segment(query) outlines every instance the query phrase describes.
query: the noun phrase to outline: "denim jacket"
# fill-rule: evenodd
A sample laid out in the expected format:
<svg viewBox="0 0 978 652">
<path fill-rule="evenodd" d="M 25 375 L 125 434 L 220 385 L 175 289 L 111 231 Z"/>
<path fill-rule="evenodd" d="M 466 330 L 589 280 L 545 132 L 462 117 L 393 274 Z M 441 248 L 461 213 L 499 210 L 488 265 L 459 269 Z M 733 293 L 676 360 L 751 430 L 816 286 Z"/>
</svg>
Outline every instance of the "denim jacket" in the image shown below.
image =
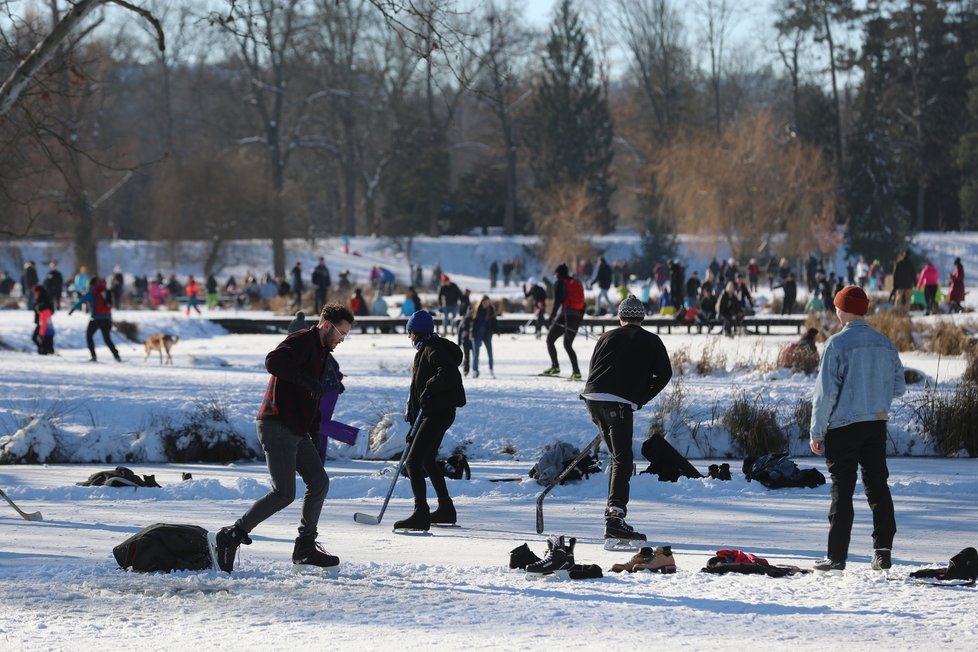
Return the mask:
<svg viewBox="0 0 978 652">
<path fill-rule="evenodd" d="M 897 350 L 889 338 L 875 330 L 862 320 L 853 320 L 846 325 L 842 331 L 829 339 L 824 349 L 814 392 L 810 434 L 811 440 L 823 440 L 827 430 L 858 422 L 887 420 L 891 401 L 906 391 L 903 368 Z"/>
</svg>

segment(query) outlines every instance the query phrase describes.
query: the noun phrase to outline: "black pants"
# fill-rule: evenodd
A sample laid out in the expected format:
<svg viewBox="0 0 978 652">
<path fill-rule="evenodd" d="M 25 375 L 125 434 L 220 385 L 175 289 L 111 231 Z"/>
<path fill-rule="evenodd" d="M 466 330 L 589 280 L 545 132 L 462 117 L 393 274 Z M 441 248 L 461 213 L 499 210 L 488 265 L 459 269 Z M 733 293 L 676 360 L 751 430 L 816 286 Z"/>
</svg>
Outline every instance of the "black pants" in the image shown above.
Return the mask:
<svg viewBox="0 0 978 652">
<path fill-rule="evenodd" d="M 319 454 L 309 435 L 297 436 L 282 423 L 272 420 L 259 420 L 257 424 L 257 433 L 265 454 L 272 485 L 272 491 L 258 500 L 236 523 L 240 528 L 249 533 L 262 522 L 294 502 L 296 495 L 296 472 L 302 478 L 306 487 L 302 505 L 300 525 L 298 529 L 299 538 L 315 540 L 317 533 L 318 522 L 329 485 L 328 477 L 320 460 Z"/>
<path fill-rule="evenodd" d="M 630 481 L 633 465 L 632 437 L 633 433 L 633 411 L 630 405 L 612 402 L 598 401 L 586 401 L 587 408 L 611 455 L 610 466 L 608 472 L 608 507 L 616 507 L 626 511 L 629 498 Z"/>
<path fill-rule="evenodd" d="M 315 292 L 315 300 L 314 298 L 316 316 L 318 319 L 323 307 L 328 301 L 328 287 L 321 287 L 317 286 Z"/>
<path fill-rule="evenodd" d="M 936 301 L 936 297 L 938 289 L 938 285 L 924 285 L 924 294 L 926 305 L 926 310 L 925 314 L 938 313 L 939 309 Z"/>
<path fill-rule="evenodd" d="M 454 421 L 457 412 L 453 407 L 450 411 L 424 414 L 417 430 L 411 451 L 406 461 L 406 466 L 416 507 L 427 505 L 425 475 L 429 477 L 438 500 L 444 502 L 450 500 L 443 471 L 436 460 L 439 449 L 445 434 Z"/>
<path fill-rule="evenodd" d="M 828 430 L 825 439 L 825 458 L 832 481 L 831 496 L 832 500 L 829 515 L 828 557 L 834 561 L 846 561 L 854 516 L 853 497 L 856 481 L 857 467 L 862 467 L 863 487 L 873 515 L 873 549 L 891 549 L 896 529 L 893 503 L 887 482 L 888 476 L 885 447 L 886 437 L 886 421 L 872 421 L 855 423 L 839 428 Z"/>
<path fill-rule="evenodd" d="M 558 338 L 563 337 L 563 344 L 571 363 L 573 373 L 580 374 L 577 357 L 573 347 L 573 343 L 583 319 L 581 315 L 564 315 L 554 322 L 550 328 L 546 341 L 548 353 L 553 367 L 559 367 L 555 343 Z"/>
<path fill-rule="evenodd" d="M 783 304 L 781 313 L 782 315 L 794 313 L 795 309 L 795 296 L 790 297 L 786 296 L 783 301 Z"/>
<path fill-rule="evenodd" d="M 118 358 L 119 354 L 110 337 L 111 325 L 111 320 L 100 320 L 92 319 L 89 323 L 86 332 L 86 342 L 92 358 L 96 358 L 94 339 L 94 333 L 100 330 L 105 343 L 114 357 Z"/>
</svg>

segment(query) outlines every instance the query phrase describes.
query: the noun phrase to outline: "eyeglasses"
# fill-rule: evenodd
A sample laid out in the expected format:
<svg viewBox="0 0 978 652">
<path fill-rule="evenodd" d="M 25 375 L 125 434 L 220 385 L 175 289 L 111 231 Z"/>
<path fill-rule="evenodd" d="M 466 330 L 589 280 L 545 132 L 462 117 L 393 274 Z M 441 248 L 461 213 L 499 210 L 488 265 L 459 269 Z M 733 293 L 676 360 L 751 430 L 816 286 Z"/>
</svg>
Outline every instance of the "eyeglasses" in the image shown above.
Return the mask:
<svg viewBox="0 0 978 652">
<path fill-rule="evenodd" d="M 334 331 L 339 334 L 339 341 L 343 341 L 350 336 L 350 328 L 344 331 L 332 324 L 330 324 L 330 329 Z"/>
</svg>

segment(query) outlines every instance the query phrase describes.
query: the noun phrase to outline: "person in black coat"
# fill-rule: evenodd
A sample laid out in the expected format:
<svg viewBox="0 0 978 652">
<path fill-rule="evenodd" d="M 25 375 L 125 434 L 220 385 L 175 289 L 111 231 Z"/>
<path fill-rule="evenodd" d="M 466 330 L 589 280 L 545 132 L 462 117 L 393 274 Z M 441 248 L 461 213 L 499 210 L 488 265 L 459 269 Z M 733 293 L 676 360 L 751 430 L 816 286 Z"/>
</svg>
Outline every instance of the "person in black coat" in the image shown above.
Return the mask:
<svg viewBox="0 0 978 652">
<path fill-rule="evenodd" d="M 633 412 L 648 403 L 665 388 L 673 373 L 668 353 L 659 337 L 640 326 L 645 317 L 644 305 L 633 294 L 619 304 L 618 315 L 621 327 L 608 331 L 599 338 L 592 354 L 587 382 L 582 396 L 592 419 L 611 454 L 607 508 L 605 514 L 605 539 L 645 539 L 624 522 L 629 498 L 629 485 L 633 464 Z"/>
<path fill-rule="evenodd" d="M 719 297 L 717 310 L 719 316 L 723 322 L 723 328 L 724 334 L 728 337 L 733 337 L 735 327 L 740 325 L 743 315 L 742 304 L 737 292 L 735 283 L 728 282 L 724 291 Z"/>
<path fill-rule="evenodd" d="M 797 284 L 793 273 L 789 272 L 783 282 L 773 287 L 773 289 L 782 289 L 784 294 L 783 298 L 781 314 L 784 315 L 794 313 L 797 294 Z"/>
<path fill-rule="evenodd" d="M 412 314 L 407 323 L 408 335 L 416 350 L 406 415 L 408 422 L 416 426 L 406 461 L 406 466 L 414 499 L 414 511 L 408 518 L 395 522 L 394 530 L 428 530 L 431 524 L 454 525 L 457 519 L 456 511 L 448 492 L 443 471 L 435 459 L 445 434 L 454 421 L 457 409 L 466 405 L 465 393 L 458 367 L 462 360 L 462 351 L 453 341 L 439 337 L 434 331 L 433 317 L 427 311 L 419 310 Z M 427 502 L 425 474 L 429 477 L 438 500 L 438 509 L 432 513 Z"/>
<path fill-rule="evenodd" d="M 45 277 L 43 285 L 54 310 L 61 310 L 61 299 L 64 287 L 64 281 L 63 276 L 57 268 L 56 260 L 49 263 L 49 271 Z"/>
</svg>

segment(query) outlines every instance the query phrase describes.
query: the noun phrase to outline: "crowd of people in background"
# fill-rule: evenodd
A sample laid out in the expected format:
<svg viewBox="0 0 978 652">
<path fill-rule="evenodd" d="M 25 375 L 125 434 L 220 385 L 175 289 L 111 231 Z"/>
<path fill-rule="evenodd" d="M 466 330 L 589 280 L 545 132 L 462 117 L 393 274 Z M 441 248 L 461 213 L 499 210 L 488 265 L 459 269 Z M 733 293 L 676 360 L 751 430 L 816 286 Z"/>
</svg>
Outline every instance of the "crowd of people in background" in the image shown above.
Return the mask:
<svg viewBox="0 0 978 652">
<path fill-rule="evenodd" d="M 334 277 L 321 256 L 307 278 L 301 259 L 296 261 L 287 276 L 245 274 L 240 283 L 233 275 L 221 280 L 209 273 L 201 285 L 193 275 L 180 279 L 175 273 L 126 276 L 117 264 L 105 278 L 93 277 L 83 265 L 65 278 L 56 261 L 48 262 L 43 276 L 34 261 L 25 262 L 19 282 L 26 309 L 35 312 L 35 338 L 39 352 L 53 353 L 54 313 L 67 306 L 85 307 L 94 282 L 101 284 L 107 307 L 182 309 L 186 315 L 201 314 L 201 304 L 211 311 L 218 308 L 285 310 L 291 312 L 311 306 L 317 315 L 333 296 L 358 316 L 398 314 L 406 318 L 425 308 L 439 316 L 442 334 L 454 333 L 465 357 L 465 370 L 478 374 L 480 352 L 484 347 L 492 373 L 492 335 L 498 332 L 494 319 L 503 308 L 486 295 L 473 305 L 470 289 L 458 286 L 436 261 L 429 269 L 412 263 L 406 289 L 390 269 L 375 265 L 360 285 L 347 268 Z M 941 273 L 931 260 L 917 269 L 910 252 L 901 250 L 890 267 L 861 256 L 846 260 L 845 270 L 835 270 L 829 261 L 812 254 L 802 261 L 769 255 L 766 264 L 752 257 L 744 265 L 732 257 L 720 261 L 714 256 L 703 270 L 689 270 L 680 258 L 659 261 L 649 270 L 630 269 L 629 263 L 600 256 L 564 265 L 566 277 L 577 280 L 592 293 L 581 314 L 614 315 L 621 300 L 635 291 L 648 313 L 693 323 L 710 332 L 717 327 L 730 338 L 742 329 L 744 318 L 754 314 L 766 300 L 772 313 L 783 315 L 825 311 L 845 285 L 855 285 L 870 293 L 888 293 L 885 303 L 900 309 L 923 311 L 925 315 L 961 312 L 965 294 L 965 272 L 960 258 L 956 258 L 943 284 Z M 490 287 L 520 285 L 537 338 L 553 324 L 552 307 L 561 277 L 526 278 L 524 262 L 516 256 L 501 262 L 493 260 L 488 268 Z M 15 294 L 17 281 L 5 272 L 0 273 L 0 297 Z M 389 305 L 385 297 L 404 292 L 400 307 Z M 758 298 L 759 285 L 766 280 L 769 297 Z M 418 290 L 436 295 L 425 307 Z"/>
</svg>

